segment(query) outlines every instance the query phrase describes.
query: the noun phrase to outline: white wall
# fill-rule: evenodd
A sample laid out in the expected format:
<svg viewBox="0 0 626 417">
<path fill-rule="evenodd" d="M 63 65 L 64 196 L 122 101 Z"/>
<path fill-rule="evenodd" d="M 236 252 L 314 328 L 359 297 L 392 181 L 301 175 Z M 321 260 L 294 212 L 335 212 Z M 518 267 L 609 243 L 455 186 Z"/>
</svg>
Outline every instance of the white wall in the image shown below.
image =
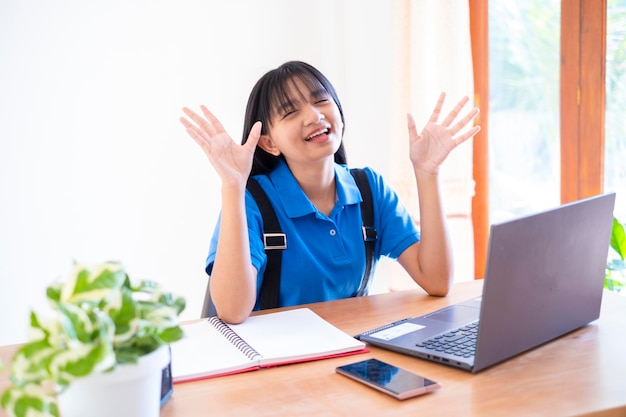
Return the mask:
<svg viewBox="0 0 626 417">
<path fill-rule="evenodd" d="M 220 204 L 218 179 L 203 154 L 178 123 L 182 105 L 196 107 L 202 103 L 213 109 L 235 140 L 240 141 L 244 107 L 251 87 L 263 73 L 287 60 L 300 59 L 316 65 L 335 83 L 346 110 L 348 152 L 352 165 L 370 165 L 384 173 L 387 168 L 386 150 L 375 133 L 385 131 L 389 123 L 389 26 L 387 1 L 309 1 L 305 3 L 282 0 L 187 0 L 167 1 L 2 0 L 0 10 L 0 345 L 25 341 L 28 309 L 43 304 L 45 286 L 54 279 L 66 275 L 73 259 L 83 262 L 123 261 L 132 277 L 154 279 L 188 299 L 183 319 L 198 317 L 205 287 L 204 260 Z"/>
</svg>

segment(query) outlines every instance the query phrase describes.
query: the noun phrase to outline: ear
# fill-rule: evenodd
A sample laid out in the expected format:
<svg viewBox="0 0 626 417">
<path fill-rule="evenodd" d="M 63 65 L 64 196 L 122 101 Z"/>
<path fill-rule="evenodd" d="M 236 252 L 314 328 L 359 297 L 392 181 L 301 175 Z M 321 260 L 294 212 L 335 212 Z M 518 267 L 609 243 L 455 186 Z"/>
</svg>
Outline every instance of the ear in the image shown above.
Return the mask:
<svg viewBox="0 0 626 417">
<path fill-rule="evenodd" d="M 275 156 L 279 156 L 281 152 L 280 151 L 276 146 L 272 140 L 268 135 L 261 135 L 259 139 L 258 146 L 265 151 Z"/>
</svg>

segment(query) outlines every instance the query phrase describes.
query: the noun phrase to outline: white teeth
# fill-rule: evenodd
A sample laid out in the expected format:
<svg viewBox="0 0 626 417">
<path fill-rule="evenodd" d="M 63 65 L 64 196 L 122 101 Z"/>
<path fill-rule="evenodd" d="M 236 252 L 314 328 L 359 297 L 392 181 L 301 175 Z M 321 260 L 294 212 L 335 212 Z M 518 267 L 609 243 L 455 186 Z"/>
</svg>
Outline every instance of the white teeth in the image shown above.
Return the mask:
<svg viewBox="0 0 626 417">
<path fill-rule="evenodd" d="M 307 137 L 305 140 L 310 140 L 316 136 L 327 133 L 328 131 L 328 129 L 323 129 Z"/>
</svg>

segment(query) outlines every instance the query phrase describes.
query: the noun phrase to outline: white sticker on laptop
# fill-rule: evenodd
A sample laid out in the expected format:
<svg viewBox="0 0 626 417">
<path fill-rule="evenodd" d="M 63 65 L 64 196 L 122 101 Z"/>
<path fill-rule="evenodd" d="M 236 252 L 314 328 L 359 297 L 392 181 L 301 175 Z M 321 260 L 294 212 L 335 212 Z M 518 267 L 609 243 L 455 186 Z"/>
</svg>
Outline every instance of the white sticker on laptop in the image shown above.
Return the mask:
<svg viewBox="0 0 626 417">
<path fill-rule="evenodd" d="M 384 340 L 390 340 L 404 335 L 410 333 L 423 329 L 425 326 L 420 325 L 412 323 L 403 323 L 396 326 L 390 327 L 377 332 L 370 335 L 370 337 L 373 337 Z"/>
</svg>

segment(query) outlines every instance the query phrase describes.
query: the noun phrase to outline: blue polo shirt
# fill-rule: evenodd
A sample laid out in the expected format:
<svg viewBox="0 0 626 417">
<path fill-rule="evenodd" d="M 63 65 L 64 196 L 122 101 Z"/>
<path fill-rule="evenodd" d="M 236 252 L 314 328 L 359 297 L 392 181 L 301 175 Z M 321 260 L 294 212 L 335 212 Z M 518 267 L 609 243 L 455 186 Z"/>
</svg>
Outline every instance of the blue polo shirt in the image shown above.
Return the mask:
<svg viewBox="0 0 626 417">
<path fill-rule="evenodd" d="M 360 204 L 362 200 L 357 184 L 346 166 L 335 164 L 337 201 L 329 217 L 318 211 L 301 189 L 285 161 L 281 161 L 270 174 L 254 176 L 265 191 L 273 207 L 287 241 L 287 248 L 283 251 L 279 300 L 280 307 L 351 297 L 356 295 L 364 273 L 366 260 L 363 240 Z M 378 235 L 375 247 L 373 269 L 380 257 L 385 256 L 395 259 L 412 244 L 419 241 L 420 235 L 416 225 L 405 207 L 400 203 L 397 195 L 384 181 L 382 177 L 370 168 L 365 168 L 372 191 L 375 225 Z M 259 295 L 266 266 L 266 256 L 263 245 L 263 227 L 262 216 L 252 195 L 246 190 L 246 208 L 252 264 L 258 270 L 257 291 Z M 214 262 L 220 228 L 220 223 L 218 218 L 206 263 L 206 271 L 210 275 Z"/>
</svg>

